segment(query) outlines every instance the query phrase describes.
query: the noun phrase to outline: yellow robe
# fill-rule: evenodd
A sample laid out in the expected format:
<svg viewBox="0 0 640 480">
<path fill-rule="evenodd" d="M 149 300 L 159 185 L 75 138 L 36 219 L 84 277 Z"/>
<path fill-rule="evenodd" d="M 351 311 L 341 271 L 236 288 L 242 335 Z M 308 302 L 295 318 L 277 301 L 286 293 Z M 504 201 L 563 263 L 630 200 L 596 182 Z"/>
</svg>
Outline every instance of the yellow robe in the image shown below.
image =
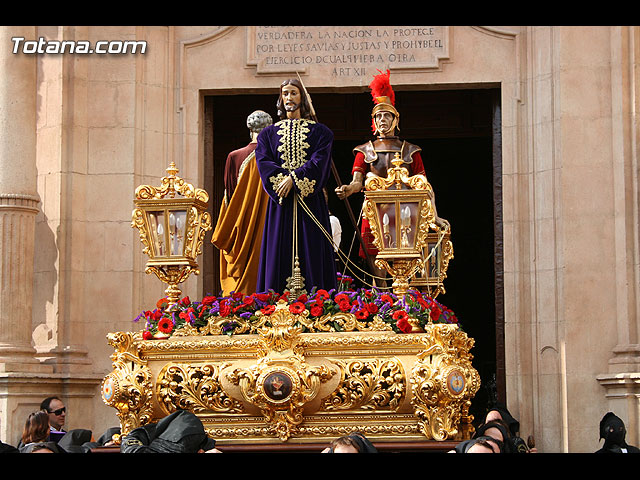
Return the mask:
<svg viewBox="0 0 640 480">
<path fill-rule="evenodd" d="M 264 190 L 257 166 L 253 152 L 247 158 L 243 165 L 236 189 L 229 202 L 223 201 L 215 230 L 211 242 L 220 249 L 220 278 L 223 294 L 228 295 L 232 292 L 239 292 L 247 294 L 254 293 L 256 289 L 258 273 L 264 221 L 267 209 L 268 196 Z"/>
</svg>

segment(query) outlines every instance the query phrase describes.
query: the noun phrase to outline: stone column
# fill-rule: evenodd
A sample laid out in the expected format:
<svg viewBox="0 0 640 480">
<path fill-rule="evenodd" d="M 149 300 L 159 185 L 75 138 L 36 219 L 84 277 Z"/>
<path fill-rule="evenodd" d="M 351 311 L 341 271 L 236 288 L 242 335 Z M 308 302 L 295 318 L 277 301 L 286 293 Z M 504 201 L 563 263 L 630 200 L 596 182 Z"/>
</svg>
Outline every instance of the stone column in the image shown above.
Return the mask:
<svg viewBox="0 0 640 480">
<path fill-rule="evenodd" d="M 611 351 L 607 372 L 598 375 L 597 380 L 604 389 L 608 410 L 622 418 L 627 428 L 626 442 L 636 446 L 640 441 L 640 243 L 638 202 L 640 187 L 638 176 L 640 161 L 637 148 L 637 140 L 640 130 L 638 126 L 637 99 L 640 92 L 640 76 L 637 67 L 640 62 L 640 53 L 637 48 L 640 37 L 640 29 L 636 26 L 611 26 L 612 138 L 612 163 L 614 199 L 614 242 L 612 246 L 615 253 L 615 262 L 611 267 L 616 277 L 616 285 L 612 295 L 616 300 L 616 308 L 610 326 L 617 333 L 617 343 Z"/>
<path fill-rule="evenodd" d="M 38 200 L 36 187 L 36 55 L 12 53 L 13 45 L 12 37 L 35 38 L 35 27 L 0 27 L 0 83 L 0 191 L 0 371 L 25 371 L 29 365 L 38 363 L 33 356 L 34 350 L 31 345 L 31 330 L 33 279 L 34 235 L 35 218 L 38 211 Z"/>
</svg>

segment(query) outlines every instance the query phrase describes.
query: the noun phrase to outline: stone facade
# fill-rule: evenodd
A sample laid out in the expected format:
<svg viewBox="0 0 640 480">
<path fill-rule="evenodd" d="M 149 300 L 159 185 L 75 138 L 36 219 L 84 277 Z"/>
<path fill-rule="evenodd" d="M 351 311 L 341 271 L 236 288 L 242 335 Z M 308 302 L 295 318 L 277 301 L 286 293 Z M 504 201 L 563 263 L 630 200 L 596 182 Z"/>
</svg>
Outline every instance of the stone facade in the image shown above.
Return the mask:
<svg viewBox="0 0 640 480">
<path fill-rule="evenodd" d="M 639 233 L 638 126 L 637 122 L 639 27 L 563 27 L 297 27 L 50 26 L 1 28 L 0 122 L 3 128 L 0 181 L 2 285 L 0 327 L 0 440 L 16 443 L 25 418 L 50 393 L 62 395 L 68 408 L 67 426 L 101 432 L 118 421 L 100 397 L 100 381 L 111 368 L 107 332 L 133 329 L 132 319 L 162 296 L 164 288 L 156 278 L 144 274 L 145 259 L 131 221 L 133 192 L 138 184 L 158 184 L 171 160 L 177 164 L 180 176 L 197 186 L 204 185 L 203 96 L 209 93 L 275 92 L 282 79 L 300 73 L 307 87 L 325 92 L 364 91 L 376 69 L 392 69 L 393 84 L 409 89 L 500 88 L 501 95 L 505 340 L 506 389 L 509 408 L 520 421 L 523 435 L 534 434 L 542 452 L 589 452 L 598 449 L 598 421 L 608 411 L 615 411 L 626 422 L 628 443 L 640 445 Z M 202 296 L 202 276 L 192 277 L 182 286 L 184 294 Z M 116 53 L 124 41 L 146 42 L 145 52 Z M 112 54 L 83 53 L 81 48 L 108 40 Z M 63 45 L 79 49 L 73 53 L 55 53 Z"/>
</svg>

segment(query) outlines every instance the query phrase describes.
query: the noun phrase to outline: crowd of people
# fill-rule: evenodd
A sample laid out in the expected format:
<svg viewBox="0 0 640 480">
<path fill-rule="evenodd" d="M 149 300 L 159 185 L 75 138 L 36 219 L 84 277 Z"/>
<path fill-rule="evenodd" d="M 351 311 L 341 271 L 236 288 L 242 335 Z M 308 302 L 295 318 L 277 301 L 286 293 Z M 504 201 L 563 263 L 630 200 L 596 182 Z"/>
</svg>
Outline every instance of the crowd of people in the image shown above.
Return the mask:
<svg viewBox="0 0 640 480">
<path fill-rule="evenodd" d="M 89 453 L 100 447 L 115 446 L 115 437 L 121 433 L 119 427 L 110 428 L 96 441 L 91 430 L 81 429 L 65 430 L 66 408 L 60 397 L 51 396 L 43 401 L 39 410 L 30 414 L 26 419 L 21 439 L 15 446 L 0 441 L 0 453 Z M 194 414 L 185 410 L 178 410 L 154 423 L 138 427 L 120 438 L 120 453 L 223 453 L 216 446 L 216 442 L 208 436 L 200 419 Z M 525 442 L 520 436 L 519 423 L 503 405 L 496 404 L 490 407 L 472 438 L 460 442 L 448 453 L 537 453 L 532 437 Z M 607 412 L 600 422 L 599 440 L 604 440 L 603 446 L 594 453 L 640 453 L 640 449 L 626 443 L 626 429 L 623 421 L 612 412 Z M 378 451 L 372 442 L 360 433 L 356 432 L 333 440 L 321 453 L 377 453 Z"/>
</svg>

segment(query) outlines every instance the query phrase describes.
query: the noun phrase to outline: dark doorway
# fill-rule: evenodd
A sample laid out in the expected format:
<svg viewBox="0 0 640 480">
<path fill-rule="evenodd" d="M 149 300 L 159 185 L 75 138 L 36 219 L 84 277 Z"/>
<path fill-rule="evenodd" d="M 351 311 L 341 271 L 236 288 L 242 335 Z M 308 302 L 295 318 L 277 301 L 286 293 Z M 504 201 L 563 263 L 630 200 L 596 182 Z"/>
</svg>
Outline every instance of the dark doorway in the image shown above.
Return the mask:
<svg viewBox="0 0 640 480">
<path fill-rule="evenodd" d="M 474 89 L 414 91 L 396 91 L 396 106 L 400 114 L 400 137 L 421 147 L 427 176 L 435 191 L 439 215 L 451 222 L 454 253 L 445 283 L 446 292 L 437 298 L 456 313 L 464 330 L 475 340 L 473 363 L 485 385 L 495 378 L 500 400 L 504 401 L 504 365 L 502 289 L 502 234 L 500 120 L 499 89 Z M 265 95 L 254 94 L 205 96 L 205 187 L 211 196 L 211 210 L 215 222 L 223 192 L 222 175 L 227 153 L 250 142 L 245 118 L 253 111 L 260 108 L 275 117 L 276 92 Z M 311 93 L 318 119 L 332 129 L 335 136 L 333 156 L 342 183 L 350 183 L 354 147 L 372 138 L 370 113 L 373 105 L 368 90 L 357 93 Z M 332 193 L 337 184 L 332 177 L 329 183 L 329 208 L 340 220 L 343 230 L 341 248 L 353 261 L 358 261 L 358 243 L 346 205 Z M 206 241 L 203 263 L 205 293 L 217 293 L 220 289 L 217 250 Z M 471 413 L 478 419 L 486 407 L 488 393 L 482 387 L 472 404 Z M 358 218 L 363 200 L 363 193 L 349 198 L 352 213 Z"/>
</svg>

